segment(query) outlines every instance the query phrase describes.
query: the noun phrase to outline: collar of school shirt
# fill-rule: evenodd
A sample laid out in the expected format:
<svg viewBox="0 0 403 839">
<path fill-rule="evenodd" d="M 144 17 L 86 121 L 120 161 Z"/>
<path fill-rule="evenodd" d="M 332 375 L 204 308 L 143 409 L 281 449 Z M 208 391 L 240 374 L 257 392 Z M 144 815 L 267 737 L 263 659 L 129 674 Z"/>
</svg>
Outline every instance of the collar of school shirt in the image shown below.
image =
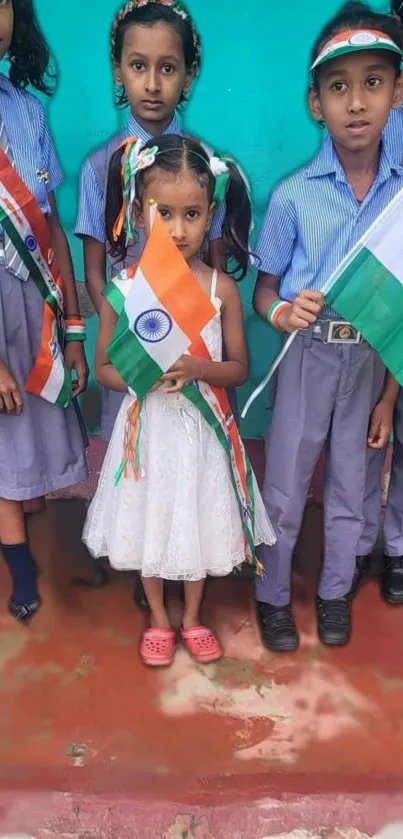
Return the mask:
<svg viewBox="0 0 403 839">
<path fill-rule="evenodd" d="M 323 143 L 319 152 L 312 162 L 306 167 L 305 176 L 308 179 L 324 177 L 334 174 L 337 181 L 346 182 L 345 172 L 341 164 L 333 145 L 332 139 L 328 136 Z M 391 159 L 387 144 L 383 143 L 381 153 L 377 178 L 378 183 L 382 183 L 388 179 L 393 172 L 401 176 L 403 175 L 403 167 L 397 164 Z"/>
<path fill-rule="evenodd" d="M 153 135 L 149 133 L 140 125 L 131 113 L 128 123 L 126 132 L 127 136 L 134 136 L 140 139 L 145 143 L 151 139 Z M 176 113 L 169 124 L 162 133 L 165 134 L 180 134 L 181 132 L 180 126 Z"/>
</svg>

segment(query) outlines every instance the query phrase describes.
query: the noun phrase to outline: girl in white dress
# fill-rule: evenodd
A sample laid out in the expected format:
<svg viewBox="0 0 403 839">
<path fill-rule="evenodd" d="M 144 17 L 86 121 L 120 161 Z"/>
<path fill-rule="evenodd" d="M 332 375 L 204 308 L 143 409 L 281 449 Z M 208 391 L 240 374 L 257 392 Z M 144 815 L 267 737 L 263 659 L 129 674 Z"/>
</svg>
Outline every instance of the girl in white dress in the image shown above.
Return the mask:
<svg viewBox="0 0 403 839">
<path fill-rule="evenodd" d="M 275 537 L 232 417 L 226 413 L 224 442 L 191 399 L 201 393 L 208 401 L 215 392 L 225 401 L 224 389 L 239 386 L 246 380 L 249 371 L 240 297 L 233 276 L 214 271 L 198 258 L 218 199 L 225 197 L 226 213 L 223 241 L 226 257 L 232 258 L 241 277 L 246 274 L 251 211 L 247 188 L 235 165 L 209 157 L 198 142 L 179 136 L 166 135 L 154 138 L 141 151 L 130 154 L 130 145 L 116 151 L 110 166 L 107 203 L 108 235 L 117 255 L 123 256 L 128 232 L 126 228 L 116 237 L 116 218 L 123 194 L 131 196 L 125 213 L 126 227 L 131 227 L 131 219 L 149 235 L 151 224 L 150 203 L 156 203 L 170 234 L 217 312 L 201 334 L 210 357 L 200 357 L 191 350 L 179 359 L 151 392 L 140 402 L 140 432 L 138 438 L 139 471 L 116 482 L 127 428 L 137 401 L 106 355 L 118 320 L 109 291 L 105 293 L 100 313 L 100 329 L 96 354 L 96 375 L 102 385 L 128 393 L 118 415 L 101 474 L 98 489 L 90 508 L 82 537 L 94 557 L 108 556 L 114 569 L 140 571 L 151 611 L 151 625 L 141 637 L 140 658 L 149 666 L 167 666 L 172 662 L 177 641 L 164 606 L 163 580 L 184 580 L 185 606 L 180 638 L 192 656 L 201 662 L 216 661 L 221 655 L 220 645 L 210 629 L 200 624 L 199 612 L 206 576 L 225 576 L 248 557 L 254 559 L 254 544 L 273 544 Z M 242 456 L 249 479 L 249 491 L 243 498 L 234 479 L 232 449 Z M 226 345 L 226 361 L 222 360 L 223 337 Z M 227 437 L 234 441 L 225 448 Z"/>
</svg>

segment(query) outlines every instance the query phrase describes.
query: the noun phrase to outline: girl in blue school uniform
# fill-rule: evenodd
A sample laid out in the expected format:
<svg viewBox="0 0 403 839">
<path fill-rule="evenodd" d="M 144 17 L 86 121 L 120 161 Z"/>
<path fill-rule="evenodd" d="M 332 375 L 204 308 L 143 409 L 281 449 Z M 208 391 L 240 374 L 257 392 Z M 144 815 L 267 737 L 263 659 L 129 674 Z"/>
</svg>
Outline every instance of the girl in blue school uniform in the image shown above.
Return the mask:
<svg viewBox="0 0 403 839">
<path fill-rule="evenodd" d="M 182 3 L 175 0 L 131 0 L 119 11 L 112 26 L 111 37 L 111 53 L 116 85 L 118 106 L 129 106 L 130 112 L 125 130 L 91 154 L 84 164 L 81 177 L 79 209 L 75 233 L 83 240 L 86 282 L 95 309 L 99 312 L 102 291 L 106 283 L 108 269 L 115 275 L 124 266 L 138 260 L 145 243 L 144 234 L 139 233 L 136 241 L 129 250 L 124 263 L 114 259 L 107 243 L 105 229 L 105 194 L 109 162 L 119 143 L 132 135 L 146 142 L 157 134 L 181 134 L 178 113 L 178 107 L 188 99 L 193 82 L 201 68 L 201 42 L 192 19 Z M 103 394 L 101 425 L 101 437 L 108 442 L 122 399 L 121 394 L 106 389 Z M 224 211 L 222 207 L 214 221 L 210 237 L 214 243 L 212 255 L 217 259 Z"/>
<path fill-rule="evenodd" d="M 384 566 L 381 581 L 381 592 L 385 601 L 392 604 L 403 604 L 403 391 L 390 376 L 389 385 L 381 401 L 375 410 L 368 440 L 369 448 L 364 514 L 365 524 L 359 547 L 355 576 L 353 586 L 353 595 L 357 592 L 362 582 L 370 571 L 372 553 L 377 541 L 381 519 L 382 493 L 382 479 L 390 433 L 393 427 L 394 445 L 387 505 L 385 513 L 383 530 L 384 544 Z M 392 111 L 384 132 L 384 142 L 394 160 L 403 162 L 403 107 Z M 391 12 L 400 23 L 403 18 L 403 0 L 392 0 Z"/>
<path fill-rule="evenodd" d="M 363 522 L 367 442 L 370 416 L 385 387 L 385 371 L 380 359 L 350 324 L 343 323 L 337 313 L 325 306 L 321 289 L 337 266 L 403 185 L 403 168 L 392 158 L 380 140 L 391 110 L 400 106 L 402 98 L 401 80 L 402 32 L 396 19 L 372 12 L 364 3 L 348 3 L 325 27 L 313 48 L 309 102 L 312 118 L 327 127 L 329 135 L 313 162 L 280 184 L 273 192 L 256 250 L 261 263 L 255 295 L 255 307 L 259 315 L 283 333 L 299 332 L 279 368 L 272 422 L 267 447 L 267 463 L 263 496 L 269 516 L 277 530 L 278 544 L 261 552 L 266 573 L 257 581 L 258 616 L 264 643 L 273 651 L 291 651 L 297 648 L 299 639 L 291 609 L 291 565 L 310 483 L 320 453 L 326 448 L 324 559 L 317 600 L 318 635 L 323 643 L 331 645 L 347 644 L 351 632 L 349 602 Z"/>
<path fill-rule="evenodd" d="M 145 243 L 145 235 L 140 231 L 137 235 L 137 241 L 129 248 L 124 263 L 113 257 L 105 233 L 105 196 L 109 162 L 119 143 L 132 135 L 146 142 L 158 134 L 184 134 L 179 124 L 178 109 L 190 96 L 192 85 L 201 68 L 201 41 L 193 21 L 185 6 L 177 0 L 131 0 L 118 12 L 112 26 L 110 43 L 112 61 L 116 85 L 118 106 L 129 106 L 130 112 L 125 130 L 94 151 L 84 164 L 81 177 L 79 209 L 75 232 L 83 241 L 86 283 L 94 308 L 99 312 L 102 292 L 109 272 L 113 275 L 139 259 Z M 101 436 L 105 441 L 109 441 L 122 400 L 122 394 L 103 387 L 101 417 Z M 226 207 L 222 204 L 215 215 L 209 236 L 210 240 L 209 261 L 217 268 L 225 267 L 227 255 L 222 247 L 221 232 Z M 136 587 L 136 602 L 144 608 L 148 606 L 140 582 Z M 211 157 L 212 150 L 205 147 Z"/>
<path fill-rule="evenodd" d="M 19 621 L 26 621 L 36 613 L 40 605 L 36 566 L 28 544 L 24 513 L 38 509 L 45 494 L 73 485 L 87 477 L 84 442 L 71 398 L 85 389 L 88 371 L 83 349 L 84 327 L 80 317 L 69 248 L 58 217 L 55 190 L 63 180 L 41 103 L 24 89 L 29 85 L 46 94 L 51 92 L 46 79 L 51 54 L 36 20 L 31 0 L 3 0 L 0 5 L 0 58 L 9 58 L 9 76 L 0 74 L 0 535 L 1 551 L 11 574 L 13 588 L 8 608 Z M 77 379 L 72 387 L 69 372 L 74 369 Z"/>
</svg>

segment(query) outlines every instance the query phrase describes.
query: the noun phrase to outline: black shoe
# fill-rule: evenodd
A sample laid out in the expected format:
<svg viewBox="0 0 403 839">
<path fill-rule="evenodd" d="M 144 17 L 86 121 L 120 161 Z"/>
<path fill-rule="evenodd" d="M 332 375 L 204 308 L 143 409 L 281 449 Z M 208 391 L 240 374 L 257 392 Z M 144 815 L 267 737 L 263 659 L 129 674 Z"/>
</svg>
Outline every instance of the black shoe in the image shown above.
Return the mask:
<svg viewBox="0 0 403 839">
<path fill-rule="evenodd" d="M 394 558 L 385 556 L 385 568 L 382 576 L 381 589 L 382 596 L 385 601 L 391 604 L 403 604 L 403 556 Z"/>
<path fill-rule="evenodd" d="M 350 638 L 351 632 L 351 625 L 349 601 L 347 597 L 333 600 L 323 600 L 318 596 L 317 604 L 318 635 L 323 644 L 331 646 L 342 646 L 347 644 Z"/>
<path fill-rule="evenodd" d="M 352 585 L 348 596 L 351 598 L 354 598 L 365 579 L 369 575 L 371 560 L 371 553 L 366 555 L 356 557 L 356 566 L 353 579 Z"/>
<path fill-rule="evenodd" d="M 137 575 L 136 580 L 134 592 L 134 599 L 136 604 L 141 610 L 145 611 L 149 611 L 149 604 L 147 598 L 142 581 L 139 575 Z"/>
<path fill-rule="evenodd" d="M 26 624 L 36 615 L 40 608 L 42 604 L 39 598 L 38 599 L 29 604 L 19 605 L 18 606 L 10 599 L 8 604 L 8 608 L 10 613 L 15 619 L 21 623 Z"/>
<path fill-rule="evenodd" d="M 293 652 L 299 647 L 299 638 L 292 613 L 289 606 L 283 607 L 277 607 L 261 602 L 257 602 L 257 615 L 263 643 L 267 648 L 274 652 Z"/>
</svg>

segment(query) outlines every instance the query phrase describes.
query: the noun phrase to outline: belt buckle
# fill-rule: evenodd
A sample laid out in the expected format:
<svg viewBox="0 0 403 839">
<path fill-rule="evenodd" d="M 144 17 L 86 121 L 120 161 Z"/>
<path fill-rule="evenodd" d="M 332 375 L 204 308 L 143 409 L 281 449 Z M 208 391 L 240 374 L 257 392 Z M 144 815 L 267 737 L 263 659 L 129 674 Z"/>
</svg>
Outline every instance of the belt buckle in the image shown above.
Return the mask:
<svg viewBox="0 0 403 839">
<path fill-rule="evenodd" d="M 344 321 L 330 321 L 329 323 L 327 339 L 326 343 L 333 344 L 358 344 L 361 342 L 362 336 L 358 330 L 350 324 Z"/>
</svg>

